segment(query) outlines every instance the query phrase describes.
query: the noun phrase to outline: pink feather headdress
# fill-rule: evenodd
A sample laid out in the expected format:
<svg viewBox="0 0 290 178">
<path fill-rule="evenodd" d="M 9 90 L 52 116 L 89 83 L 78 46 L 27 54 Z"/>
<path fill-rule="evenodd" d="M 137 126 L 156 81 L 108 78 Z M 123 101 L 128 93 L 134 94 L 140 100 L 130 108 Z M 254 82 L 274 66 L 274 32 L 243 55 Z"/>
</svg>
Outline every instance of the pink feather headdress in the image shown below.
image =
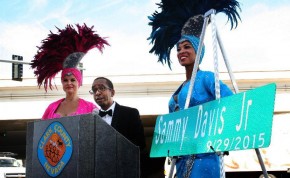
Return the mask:
<svg viewBox="0 0 290 178">
<path fill-rule="evenodd" d="M 105 45 L 109 45 L 108 42 L 93 31 L 93 26 L 89 28 L 86 24 L 82 25 L 76 24 L 77 30 L 71 25 L 67 25 L 65 29 L 60 29 L 56 27 L 58 29 L 58 33 L 55 34 L 51 32 L 46 39 L 42 40 L 42 46 L 38 47 L 37 53 L 32 61 L 31 67 L 34 69 L 34 73 L 37 78 L 39 88 L 43 83 L 46 92 L 48 87 L 52 90 L 53 89 L 52 82 L 57 73 L 61 71 L 66 68 L 76 68 L 78 64 L 82 58 L 90 49 L 94 48 L 98 48 L 101 53 Z"/>
</svg>

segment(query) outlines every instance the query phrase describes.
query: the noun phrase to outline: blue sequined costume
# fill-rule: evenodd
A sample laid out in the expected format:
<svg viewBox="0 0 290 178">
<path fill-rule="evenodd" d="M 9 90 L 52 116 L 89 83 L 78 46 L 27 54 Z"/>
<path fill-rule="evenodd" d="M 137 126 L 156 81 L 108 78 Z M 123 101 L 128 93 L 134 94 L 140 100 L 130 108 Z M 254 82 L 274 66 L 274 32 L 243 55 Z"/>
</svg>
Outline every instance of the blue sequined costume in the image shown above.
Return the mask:
<svg viewBox="0 0 290 178">
<path fill-rule="evenodd" d="M 189 177 L 192 178 L 220 178 L 220 168 L 219 157 L 214 153 L 204 153 L 206 154 L 201 154 L 181 156 L 176 162 L 177 178 L 183 178 L 186 171 L 186 169 L 193 168 Z M 191 96 L 189 107 L 191 107 L 205 103 L 215 99 L 215 86 L 214 73 L 209 71 L 203 71 L 199 70 L 196 75 L 195 83 L 194 85 L 194 89 Z M 169 113 L 179 110 L 183 110 L 184 108 L 190 82 L 185 82 L 175 91 L 171 98 L 169 102 Z M 224 83 L 220 81 L 220 91 L 221 97 L 229 96 L 233 94 L 231 90 Z M 194 156 L 194 162 L 192 166 L 192 164 L 188 164 L 191 156 Z"/>
</svg>

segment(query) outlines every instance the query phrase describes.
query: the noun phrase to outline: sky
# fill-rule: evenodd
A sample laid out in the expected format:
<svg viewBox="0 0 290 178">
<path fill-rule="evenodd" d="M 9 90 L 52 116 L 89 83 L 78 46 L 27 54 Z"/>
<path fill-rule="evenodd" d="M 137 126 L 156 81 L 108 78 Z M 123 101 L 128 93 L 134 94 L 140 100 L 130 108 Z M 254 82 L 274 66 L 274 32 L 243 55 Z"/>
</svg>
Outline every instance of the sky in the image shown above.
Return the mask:
<svg viewBox="0 0 290 178">
<path fill-rule="evenodd" d="M 25 1 L 21 0 L 0 0 L 0 60 L 11 60 L 12 55 L 14 54 L 23 56 L 25 62 L 30 62 L 38 49 L 35 47 L 40 45 L 42 40 L 46 38 L 50 31 L 57 32 L 56 27 L 63 28 L 68 24 L 81 24 L 85 23 L 89 26 L 94 26 L 94 30 L 101 36 L 106 37 L 110 45 L 105 48 L 102 54 L 96 49 L 90 50 L 82 60 L 85 69 L 84 76 L 130 75 L 155 74 L 165 74 L 180 73 L 185 72 L 183 68 L 179 66 L 176 56 L 176 49 L 172 49 L 172 69 L 170 70 L 167 66 L 157 62 L 157 56 L 149 53 L 150 48 L 152 47 L 147 39 L 151 33 L 151 28 L 148 24 L 148 17 L 156 10 L 158 10 L 156 3 L 161 2 L 158 0 L 29 0 Z M 256 71 L 289 70 L 290 66 L 289 52 L 290 42 L 290 0 L 244 0 L 240 2 L 242 11 L 240 12 L 241 20 L 236 29 L 230 30 L 230 24 L 226 23 L 228 19 L 222 14 L 216 15 L 218 29 L 230 64 L 233 71 Z M 200 67 L 205 70 L 212 70 L 213 66 L 213 61 L 211 28 L 210 25 L 207 29 L 205 38 L 206 52 L 202 63 Z M 0 80 L 11 80 L 11 64 L 0 62 Z M 24 78 L 34 78 L 33 70 L 28 65 L 24 65 Z M 227 71 L 223 62 L 223 58 L 219 55 L 220 71 Z"/>
</svg>

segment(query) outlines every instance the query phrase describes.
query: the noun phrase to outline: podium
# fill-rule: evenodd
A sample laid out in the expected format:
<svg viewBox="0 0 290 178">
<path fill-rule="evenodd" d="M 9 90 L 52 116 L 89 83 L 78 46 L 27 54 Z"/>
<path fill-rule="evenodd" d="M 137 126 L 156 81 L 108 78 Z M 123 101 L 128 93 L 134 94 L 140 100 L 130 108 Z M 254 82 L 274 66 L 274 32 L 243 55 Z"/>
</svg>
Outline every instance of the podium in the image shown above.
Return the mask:
<svg viewBox="0 0 290 178">
<path fill-rule="evenodd" d="M 26 178 L 52 177 L 67 178 L 67 177 L 74 178 L 140 178 L 139 148 L 132 143 L 119 133 L 112 127 L 106 123 L 97 115 L 88 114 L 49 120 L 32 122 L 27 125 L 26 163 Z"/>
</svg>

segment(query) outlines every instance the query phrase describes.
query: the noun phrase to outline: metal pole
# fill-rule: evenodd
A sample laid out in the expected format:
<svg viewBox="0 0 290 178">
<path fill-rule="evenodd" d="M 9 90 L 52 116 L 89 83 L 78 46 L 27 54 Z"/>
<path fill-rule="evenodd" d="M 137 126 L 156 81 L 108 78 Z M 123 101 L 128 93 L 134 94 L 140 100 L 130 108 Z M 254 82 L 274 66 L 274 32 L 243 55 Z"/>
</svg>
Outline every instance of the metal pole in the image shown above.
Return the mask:
<svg viewBox="0 0 290 178">
<path fill-rule="evenodd" d="M 216 100 L 221 98 L 220 91 L 220 85 L 219 81 L 220 81 L 219 77 L 218 62 L 217 45 L 217 29 L 215 19 L 215 11 L 213 11 L 212 15 L 211 13 L 212 33 L 212 39 L 213 53 L 214 63 L 215 87 L 215 98 Z M 220 171 L 220 178 L 225 178 L 224 160 L 224 154 L 222 151 L 219 155 Z"/>
<path fill-rule="evenodd" d="M 208 26 L 209 17 L 207 16 L 203 17 L 205 18 L 203 25 L 202 32 L 200 38 L 199 44 L 196 57 L 192 74 L 190 82 L 189 87 L 185 104 L 184 109 L 187 109 L 189 105 L 190 99 L 192 92 L 196 76 L 196 75 L 198 68 L 201 54 L 202 48 L 203 43 L 205 35 L 207 24 Z M 213 12 L 212 9 L 211 12 Z M 208 15 L 210 15 L 209 13 Z"/>
<path fill-rule="evenodd" d="M 219 43 L 220 49 L 222 53 L 224 60 L 226 66 L 232 82 L 235 92 L 235 93 L 239 93 L 239 90 L 233 74 L 229 63 L 228 60 L 227 56 L 224 50 L 224 47 L 219 34 L 217 29 L 217 38 Z M 261 168 L 263 172 L 264 177 L 267 178 L 268 178 L 268 175 L 263 161 L 260 153 L 259 149 L 256 148 L 255 151 L 259 161 Z"/>
<path fill-rule="evenodd" d="M 29 64 L 30 66 L 31 62 L 27 62 L 14 60 L 1 60 L 0 58 L 0 62 L 12 63 L 17 64 Z"/>
<path fill-rule="evenodd" d="M 223 56 L 224 61 L 228 71 L 233 87 L 235 91 L 235 93 L 239 93 L 238 85 L 237 84 L 231 68 L 230 64 L 229 64 L 227 56 L 225 50 L 224 52 L 224 47 L 222 42 L 220 36 L 218 29 L 216 27 L 216 31 L 218 43 L 220 47 L 221 52 Z"/>
<path fill-rule="evenodd" d="M 267 172 L 263 161 L 260 153 L 259 149 L 255 149 L 255 151 L 257 155 L 261 168 L 263 172 L 263 174 L 265 178 L 269 178 Z"/>
<path fill-rule="evenodd" d="M 192 92 L 197 71 L 199 64 L 200 57 L 201 55 L 202 47 L 205 35 L 207 24 L 208 26 L 209 18 L 210 14 L 215 13 L 215 10 L 211 9 L 212 10 L 207 11 L 204 16 L 204 21 L 202 31 L 200 38 L 199 44 L 196 56 L 196 58 L 192 74 L 191 78 L 188 92 L 185 104 L 184 109 L 187 109 L 189 105 L 190 99 Z M 170 169 L 169 178 L 172 178 L 174 169 L 176 162 L 177 158 L 176 157 L 172 157 L 172 160 Z"/>
<path fill-rule="evenodd" d="M 172 157 L 171 165 L 169 174 L 169 178 L 172 178 L 174 170 L 174 167 L 176 163 L 177 158 L 176 157 Z"/>
</svg>

